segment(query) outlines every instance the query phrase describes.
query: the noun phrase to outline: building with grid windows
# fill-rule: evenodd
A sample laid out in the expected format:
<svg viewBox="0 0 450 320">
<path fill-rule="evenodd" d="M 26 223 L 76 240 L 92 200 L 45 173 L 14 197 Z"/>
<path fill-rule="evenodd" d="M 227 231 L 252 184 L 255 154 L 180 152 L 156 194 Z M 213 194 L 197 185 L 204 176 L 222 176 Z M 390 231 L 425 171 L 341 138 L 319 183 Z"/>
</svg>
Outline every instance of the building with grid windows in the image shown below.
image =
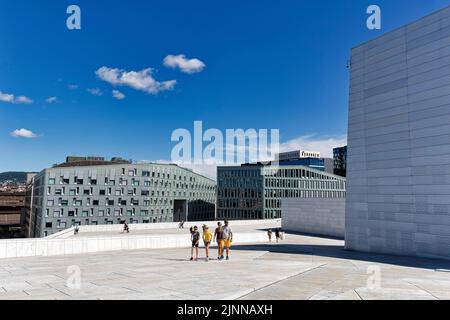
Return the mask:
<svg viewBox="0 0 450 320">
<path fill-rule="evenodd" d="M 343 146 L 345 147 L 334 148 L 333 151 L 333 168 L 334 174 L 341 176 L 346 177 L 347 169 L 347 146 Z"/>
<path fill-rule="evenodd" d="M 215 205 L 216 183 L 212 180 L 176 165 L 164 164 L 135 164 L 118 158 L 108 161 L 98 158 L 72 158 L 67 158 L 67 162 L 44 170 L 36 175 L 30 187 L 29 211 L 30 237 L 44 237 L 76 225 L 92 225 L 130 223 L 151 223 L 185 221 L 215 220 Z"/>
<path fill-rule="evenodd" d="M 340 199 L 345 202 L 346 190 L 346 179 L 330 173 L 304 166 L 275 166 L 268 164 L 255 164 L 253 165 L 243 165 L 239 167 L 218 167 L 217 176 L 217 218 L 234 220 L 255 219 L 277 219 L 282 217 L 282 209 L 281 205 L 282 199 Z"/>
</svg>

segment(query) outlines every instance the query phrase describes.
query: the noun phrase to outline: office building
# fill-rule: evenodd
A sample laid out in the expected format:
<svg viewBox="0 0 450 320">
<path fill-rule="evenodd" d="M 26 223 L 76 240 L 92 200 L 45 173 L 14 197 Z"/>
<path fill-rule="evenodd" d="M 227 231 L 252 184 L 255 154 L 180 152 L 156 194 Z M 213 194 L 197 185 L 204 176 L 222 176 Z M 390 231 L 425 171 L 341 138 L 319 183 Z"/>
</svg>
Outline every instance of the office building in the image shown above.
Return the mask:
<svg viewBox="0 0 450 320">
<path fill-rule="evenodd" d="M 346 247 L 351 250 L 425 257 L 450 258 L 450 17 L 450 7 L 441 10 L 352 49 L 349 114 L 348 151 L 348 190 L 346 206 Z"/>
<path fill-rule="evenodd" d="M 343 147 L 335 148 L 333 150 L 333 170 L 334 174 L 344 177 L 346 177 L 347 167 L 347 146 Z"/>
<path fill-rule="evenodd" d="M 329 158 L 322 158 L 320 152 L 314 151 L 310 151 L 299 150 L 295 151 L 283 153 L 278 154 L 275 158 L 276 160 L 271 162 L 272 164 L 282 166 L 305 166 L 322 171 L 330 173 L 334 173 L 333 160 Z"/>
<path fill-rule="evenodd" d="M 346 190 L 345 179 L 326 172 L 305 166 L 291 165 L 276 166 L 270 164 L 251 164 L 238 167 L 218 167 L 217 176 L 217 218 L 222 219 L 238 220 L 253 219 L 275 219 L 282 218 L 281 199 L 285 198 L 296 199 L 345 199 Z"/>
<path fill-rule="evenodd" d="M 64 163 L 42 171 L 35 176 L 27 196 L 27 206 L 29 210 L 27 217 L 30 226 L 29 237 L 44 237 L 76 225 L 90 225 L 132 223 L 152 223 L 182 221 L 215 220 L 215 205 L 216 183 L 210 179 L 175 165 L 155 164 L 136 164 L 118 158 L 108 161 L 101 158 L 71 158 Z"/>
<path fill-rule="evenodd" d="M 9 238 L 20 237 L 22 236 L 21 221 L 21 213 L 24 206 L 25 198 L 25 193 L 21 192 L 0 192 L 0 238 Z"/>
</svg>

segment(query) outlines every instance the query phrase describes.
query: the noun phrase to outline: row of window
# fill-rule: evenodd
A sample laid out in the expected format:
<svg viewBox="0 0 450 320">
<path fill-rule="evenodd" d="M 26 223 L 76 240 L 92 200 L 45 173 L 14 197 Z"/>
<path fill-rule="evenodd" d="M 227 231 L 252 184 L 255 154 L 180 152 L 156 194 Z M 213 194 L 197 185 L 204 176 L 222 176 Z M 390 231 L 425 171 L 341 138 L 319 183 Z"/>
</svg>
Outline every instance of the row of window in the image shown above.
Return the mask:
<svg viewBox="0 0 450 320">
<path fill-rule="evenodd" d="M 293 190 L 279 189 L 265 189 L 265 197 L 274 198 L 335 198 L 333 199 L 340 198 L 346 198 L 346 191 L 335 191 L 313 190 L 297 190 L 291 189 Z"/>
<path fill-rule="evenodd" d="M 50 216 L 50 209 L 46 208 L 44 216 L 45 218 L 54 217 L 52 218 L 70 217 L 109 217 L 113 216 L 117 217 L 128 216 L 130 217 L 139 215 L 143 217 L 151 215 L 156 215 L 173 214 L 173 209 L 166 208 L 150 209 L 144 209 L 138 210 L 134 208 L 130 209 L 116 208 L 96 209 L 92 208 L 88 210 L 79 210 L 78 208 L 67 210 L 62 208 L 57 210 L 52 210 L 52 216 Z"/>
<path fill-rule="evenodd" d="M 60 229 L 65 229 L 71 227 L 85 225 L 98 225 L 100 221 L 96 220 L 86 219 L 85 218 L 84 223 L 80 220 L 73 219 L 70 221 L 62 220 L 52 221 L 48 221 L 44 224 L 46 229 L 51 229 L 55 228 Z M 149 219 L 143 219 L 141 223 L 153 223 L 170 222 L 172 221 L 171 217 L 167 216 L 159 216 L 161 217 L 156 217 Z M 123 224 L 124 220 L 118 219 L 115 224 L 114 221 L 106 218 L 100 223 L 108 225 L 117 224 Z M 141 222 L 138 219 L 130 218 L 129 221 L 130 224 L 136 224 Z M 49 231 L 44 231 L 44 237 L 49 236 Z"/>
<path fill-rule="evenodd" d="M 101 196 L 109 196 L 113 194 L 113 189 L 111 188 L 96 190 L 93 188 L 86 188 L 82 190 L 79 188 L 69 189 L 68 196 L 76 196 L 80 195 L 80 191 L 82 191 L 82 195 L 91 196 L 97 193 Z M 142 189 L 140 191 L 140 195 L 149 197 L 170 196 L 170 191 L 164 190 L 156 190 Z M 173 196 L 185 196 L 189 195 L 189 197 L 206 197 L 215 194 L 211 192 L 194 192 L 189 192 L 173 191 Z M 121 188 L 114 190 L 114 196 L 122 196 L 126 195 L 131 196 L 135 196 L 139 193 L 136 188 L 130 189 Z M 47 187 L 47 195 L 66 195 L 66 187 L 52 189 L 52 187 Z"/>
<path fill-rule="evenodd" d="M 208 190 L 212 191 L 216 188 L 212 185 L 195 183 L 174 183 L 173 187 L 177 189 L 187 189 L 192 188 L 203 190 Z M 166 180 L 146 180 L 142 182 L 144 187 L 158 187 L 172 188 L 172 183 Z M 104 186 L 116 186 L 116 180 L 110 179 L 106 177 L 104 181 Z M 60 177 L 59 185 L 70 185 L 70 179 L 68 178 Z M 84 185 L 85 180 L 74 177 L 73 181 L 73 185 Z M 132 179 L 129 186 L 136 187 L 141 186 L 141 181 L 136 179 Z M 128 180 L 120 178 L 118 186 L 128 186 Z M 97 186 L 97 180 L 89 178 L 87 185 L 92 186 Z M 48 185 L 56 185 L 56 178 L 48 178 Z"/>
<path fill-rule="evenodd" d="M 263 219 L 263 215 L 262 210 L 246 209 L 219 209 L 218 212 L 218 219 L 222 220 L 226 219 L 235 220 L 252 220 Z"/>
<path fill-rule="evenodd" d="M 262 200 L 260 199 L 222 199 L 218 200 L 218 207 L 221 208 L 229 208 L 233 209 L 244 208 L 252 208 L 256 209 L 262 207 Z"/>
<path fill-rule="evenodd" d="M 322 180 L 315 180 L 293 179 L 265 179 L 265 187 L 280 188 L 285 188 L 308 189 L 319 189 L 326 190 L 324 189 L 333 190 L 345 190 L 346 186 L 345 181 L 341 180 L 330 180 L 326 181 Z"/>
<path fill-rule="evenodd" d="M 114 205 L 123 206 L 128 206 L 126 205 L 134 206 L 138 206 L 142 203 L 143 206 L 146 207 L 154 205 L 173 205 L 173 199 L 163 198 L 156 198 L 146 199 L 142 200 L 133 198 L 127 200 L 127 199 L 118 198 L 116 202 L 114 199 L 107 198 L 100 202 L 101 200 L 88 198 L 84 199 L 73 198 L 71 201 L 71 206 L 77 207 L 88 206 L 116 206 Z M 55 199 L 47 199 L 46 205 L 47 207 L 62 206 L 69 207 L 69 199 L 59 198 L 56 203 Z M 206 199 L 202 201 L 214 203 L 213 199 Z"/>
</svg>

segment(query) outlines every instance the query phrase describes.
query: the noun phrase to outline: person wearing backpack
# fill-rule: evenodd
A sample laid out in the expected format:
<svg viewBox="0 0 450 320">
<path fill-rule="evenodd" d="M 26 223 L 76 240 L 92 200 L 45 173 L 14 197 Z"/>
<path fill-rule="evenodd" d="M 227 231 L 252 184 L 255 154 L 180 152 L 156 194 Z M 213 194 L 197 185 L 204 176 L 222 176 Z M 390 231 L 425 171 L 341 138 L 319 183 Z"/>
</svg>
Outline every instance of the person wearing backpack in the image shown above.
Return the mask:
<svg viewBox="0 0 450 320">
<path fill-rule="evenodd" d="M 199 250 L 200 232 L 199 234 L 198 227 L 196 226 L 192 229 L 191 236 L 192 245 L 191 252 L 191 261 L 196 261 L 198 260 Z M 196 254 L 194 260 L 194 249 Z"/>
</svg>

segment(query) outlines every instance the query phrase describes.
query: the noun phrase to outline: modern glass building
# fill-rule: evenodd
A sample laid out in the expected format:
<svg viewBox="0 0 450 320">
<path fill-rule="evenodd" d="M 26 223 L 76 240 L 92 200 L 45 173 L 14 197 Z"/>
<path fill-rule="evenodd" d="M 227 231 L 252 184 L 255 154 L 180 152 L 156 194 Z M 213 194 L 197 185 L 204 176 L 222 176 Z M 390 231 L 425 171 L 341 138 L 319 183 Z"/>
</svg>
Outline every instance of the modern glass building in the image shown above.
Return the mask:
<svg viewBox="0 0 450 320">
<path fill-rule="evenodd" d="M 119 159 L 112 161 L 106 161 L 99 159 L 74 160 L 71 158 L 68 162 L 42 171 L 34 179 L 30 209 L 30 237 L 44 237 L 76 225 L 90 225 L 130 223 L 152 223 L 182 221 L 215 220 L 215 205 L 216 183 L 212 180 L 175 165 L 155 164 L 135 164 Z"/>
<path fill-rule="evenodd" d="M 346 193 L 346 179 L 338 176 L 305 166 L 277 166 L 256 164 L 254 165 L 243 165 L 239 167 L 219 167 L 217 173 L 218 186 L 217 197 L 217 218 L 234 220 L 247 219 L 276 219 L 282 217 L 281 198 L 318 198 L 338 198 L 345 199 Z"/>
<path fill-rule="evenodd" d="M 347 146 L 342 147 L 333 149 L 333 156 L 334 170 L 334 174 L 344 177 L 346 177 L 347 169 Z"/>
</svg>

